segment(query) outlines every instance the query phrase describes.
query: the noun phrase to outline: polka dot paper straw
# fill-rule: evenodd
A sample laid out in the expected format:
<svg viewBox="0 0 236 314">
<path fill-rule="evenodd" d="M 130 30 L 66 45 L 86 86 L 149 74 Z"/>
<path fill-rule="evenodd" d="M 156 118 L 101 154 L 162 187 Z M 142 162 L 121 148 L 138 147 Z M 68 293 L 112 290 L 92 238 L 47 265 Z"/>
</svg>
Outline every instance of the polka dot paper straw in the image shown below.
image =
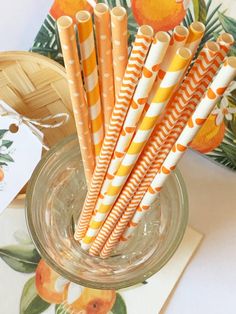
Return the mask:
<svg viewBox="0 0 236 314">
<path fill-rule="evenodd" d="M 95 163 L 93 147 L 89 125 L 89 119 L 86 101 L 84 97 L 84 92 L 79 61 L 74 28 L 73 22 L 71 18 L 67 16 L 61 16 L 57 21 L 57 23 L 64 61 L 65 64 L 72 104 L 80 147 L 84 168 L 87 183 L 88 187 L 91 181 Z"/>
<path fill-rule="evenodd" d="M 104 141 L 98 163 L 97 163 L 92 180 L 79 221 L 75 236 L 75 240 L 80 240 L 85 234 L 99 195 L 103 182 L 105 176 L 116 144 L 120 134 L 125 117 L 129 108 L 129 105 L 141 74 L 142 69 L 151 43 L 152 38 L 146 34 L 146 26 L 141 26 L 138 31 L 124 76 L 121 88 L 116 102 L 112 114 L 108 130 L 106 135 Z"/>
<path fill-rule="evenodd" d="M 82 248 L 87 249 L 90 247 L 102 224 L 112 207 L 135 163 L 150 135 L 156 123 L 158 116 L 171 96 L 172 91 L 178 83 L 180 78 L 185 70 L 191 56 L 191 52 L 184 48 L 180 48 L 177 52 L 159 89 L 154 99 L 141 123 L 117 172 L 109 187 L 100 207 L 97 211 L 90 224 L 88 231 L 81 244 Z"/>
<path fill-rule="evenodd" d="M 100 3 L 95 6 L 94 11 L 95 30 L 96 38 L 98 59 L 99 71 L 100 86 L 101 92 L 101 97 L 103 112 L 105 126 L 105 130 L 107 130 L 114 105 L 115 99 L 115 95 L 113 73 L 113 66 L 112 64 L 113 60 L 112 55 L 111 32 L 110 13 L 107 5 L 103 3 Z"/>
<path fill-rule="evenodd" d="M 100 201 L 104 196 L 105 192 L 106 192 L 109 185 L 120 165 L 125 153 L 125 149 L 127 148 L 131 141 L 145 104 L 147 100 L 148 96 L 157 74 L 159 69 L 159 65 L 164 57 L 169 41 L 169 35 L 163 32 L 159 32 L 155 37 L 154 41 L 151 46 L 148 56 L 145 62 L 145 65 L 142 71 L 142 74 L 133 97 L 133 98 L 118 140 L 106 177 L 104 181 L 100 195 Z M 150 27 L 146 29 L 149 31 L 151 36 L 153 35 L 153 31 Z M 97 208 L 99 205 L 97 203 Z"/>
<path fill-rule="evenodd" d="M 118 96 L 127 64 L 128 60 L 128 41 L 127 18 L 127 13 L 125 8 L 118 6 L 120 7 L 114 7 L 111 11 L 112 38 L 113 52 L 113 65 L 114 71 L 115 91 L 115 95 Z"/>
<path fill-rule="evenodd" d="M 187 123 L 181 134 L 173 146 L 171 150 L 151 184 L 141 202 L 137 211 L 132 219 L 132 228 L 136 228 L 136 227 L 145 213 L 149 210 L 151 205 L 155 201 L 157 196 L 162 188 L 165 181 L 171 172 L 171 171 L 175 169 L 176 165 L 186 151 L 188 146 L 191 142 L 205 121 L 217 102 L 223 94 L 227 87 L 234 78 L 236 74 L 236 57 L 231 57 L 226 59 L 226 61 L 208 89 L 206 94 L 200 102 L 192 116 Z M 133 231 L 130 228 L 125 232 L 124 237 L 128 238 Z M 104 251 L 101 255 L 106 254 L 104 246 Z"/>
<path fill-rule="evenodd" d="M 94 254 L 98 254 L 105 242 L 111 231 L 114 227 L 126 207 L 132 206 L 134 209 L 134 205 L 129 204 L 129 202 L 138 187 L 138 182 L 140 182 L 145 175 L 148 168 L 154 161 L 158 150 L 165 141 L 169 133 L 174 126 L 192 96 L 211 65 L 220 47 L 215 43 L 209 41 L 204 47 L 200 53 L 199 56 L 186 79 L 179 89 L 179 92 L 175 98 L 171 107 L 166 113 L 164 121 L 160 125 L 155 134 L 155 141 L 150 152 L 147 148 L 143 153 L 143 159 L 144 165 L 138 161 L 133 173 L 131 175 L 123 189 L 119 197 L 101 229 L 94 242 L 90 250 Z M 119 227 L 120 233 L 117 239 L 117 241 L 122 233 L 123 233 L 120 225 Z M 125 228 L 128 222 L 123 222 L 123 231 Z M 135 169 L 138 171 L 138 177 L 136 174 Z M 139 169 L 141 166 L 141 172 Z"/>
<path fill-rule="evenodd" d="M 94 43 L 94 38 L 92 20 L 90 13 L 87 11 L 79 11 L 76 15 L 78 29 L 80 49 L 83 71 L 84 78 L 86 90 L 87 100 L 89 108 L 92 130 L 92 135 L 95 151 L 96 160 L 100 153 L 104 135 L 103 116 L 101 108 L 100 93 L 99 87 L 97 67 L 96 60 L 96 55 Z"/>
<path fill-rule="evenodd" d="M 163 79 L 166 72 L 170 64 L 178 49 L 184 46 L 189 34 L 189 32 L 187 28 L 183 26 L 176 26 L 173 31 L 168 49 L 167 50 L 165 57 L 162 62 L 160 66 L 160 69 L 157 76 L 154 84 L 150 93 L 148 100 L 148 104 L 150 104 L 160 84 Z"/>
</svg>

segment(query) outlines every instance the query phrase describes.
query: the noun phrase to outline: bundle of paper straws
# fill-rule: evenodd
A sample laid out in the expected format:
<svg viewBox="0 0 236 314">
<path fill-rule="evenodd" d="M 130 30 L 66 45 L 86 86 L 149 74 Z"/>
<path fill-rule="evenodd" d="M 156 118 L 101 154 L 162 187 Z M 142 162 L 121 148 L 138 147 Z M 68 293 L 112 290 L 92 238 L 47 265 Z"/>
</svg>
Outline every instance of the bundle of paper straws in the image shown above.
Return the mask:
<svg viewBox="0 0 236 314">
<path fill-rule="evenodd" d="M 198 48 L 205 31 L 204 25 L 199 22 L 192 23 L 188 29 L 183 26 L 176 26 L 171 35 L 161 31 L 155 34 L 150 26 L 144 25 L 139 28 L 128 59 L 127 11 L 121 7 L 114 8 L 110 11 L 106 5 L 99 3 L 94 8 L 94 34 L 92 18 L 89 12 L 80 10 L 75 17 L 76 25 L 70 17 L 64 16 L 58 19 L 57 23 L 68 80 L 71 98 L 88 188 L 87 194 L 74 237 L 81 243 L 81 247 L 92 255 L 104 258 L 110 256 L 114 248 L 128 240 L 145 214 L 156 199 L 166 179 L 174 168 L 224 92 L 236 73 L 236 57 L 225 57 L 234 42 L 233 37 L 226 33 L 220 35 L 216 42 L 206 42 L 193 63 L 192 60 Z M 78 32 L 79 52 L 76 41 L 76 27 Z M 81 59 L 82 73 L 80 66 Z"/>
</svg>

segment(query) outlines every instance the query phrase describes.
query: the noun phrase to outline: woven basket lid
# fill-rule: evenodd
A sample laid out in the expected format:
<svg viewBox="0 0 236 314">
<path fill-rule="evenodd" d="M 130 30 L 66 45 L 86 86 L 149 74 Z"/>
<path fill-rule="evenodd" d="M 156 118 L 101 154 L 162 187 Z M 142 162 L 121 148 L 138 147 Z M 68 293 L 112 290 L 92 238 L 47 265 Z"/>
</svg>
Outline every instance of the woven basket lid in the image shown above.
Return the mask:
<svg viewBox="0 0 236 314">
<path fill-rule="evenodd" d="M 11 52 L 0 52 L 0 98 L 21 114 L 33 119 L 45 117 L 51 114 L 63 112 L 68 113 L 70 117 L 69 122 L 59 128 L 51 129 L 41 129 L 45 136 L 44 142 L 50 147 L 67 136 L 75 132 L 75 127 L 68 86 L 66 78 L 66 74 L 63 66 L 48 58 L 32 52 L 23 52 L 13 51 Z"/>
</svg>

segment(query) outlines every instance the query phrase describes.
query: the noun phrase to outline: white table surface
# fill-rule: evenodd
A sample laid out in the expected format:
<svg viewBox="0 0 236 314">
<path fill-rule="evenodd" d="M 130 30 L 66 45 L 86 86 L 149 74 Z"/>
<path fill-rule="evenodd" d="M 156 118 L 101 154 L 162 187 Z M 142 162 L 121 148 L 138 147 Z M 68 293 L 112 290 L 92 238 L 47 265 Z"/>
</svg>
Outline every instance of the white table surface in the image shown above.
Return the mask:
<svg viewBox="0 0 236 314">
<path fill-rule="evenodd" d="M 236 300 L 235 296 L 236 286 L 236 173 L 216 165 L 194 152 L 188 151 L 180 163 L 180 169 L 186 183 L 189 196 L 190 215 L 189 220 L 190 224 L 205 235 L 203 242 L 181 279 L 165 311 L 168 314 L 209 314 L 236 313 Z M 0 0 L 0 50 L 28 50 L 51 4 L 52 0 Z M 224 5 L 231 5 L 231 16 L 235 12 L 236 0 L 225 0 Z"/>
</svg>

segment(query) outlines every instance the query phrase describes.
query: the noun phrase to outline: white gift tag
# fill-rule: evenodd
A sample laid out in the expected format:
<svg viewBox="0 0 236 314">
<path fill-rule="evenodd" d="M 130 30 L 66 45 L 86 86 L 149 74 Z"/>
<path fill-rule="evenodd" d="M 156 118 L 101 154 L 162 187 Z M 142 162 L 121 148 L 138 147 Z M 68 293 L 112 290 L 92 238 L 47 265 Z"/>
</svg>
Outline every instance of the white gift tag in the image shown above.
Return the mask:
<svg viewBox="0 0 236 314">
<path fill-rule="evenodd" d="M 0 101 L 0 213 L 5 209 L 21 190 L 31 177 L 33 171 L 40 160 L 42 153 L 43 133 L 41 132 L 31 124 L 29 122 L 25 123 L 22 121 L 20 115 L 10 107 L 2 101 Z"/>
</svg>

